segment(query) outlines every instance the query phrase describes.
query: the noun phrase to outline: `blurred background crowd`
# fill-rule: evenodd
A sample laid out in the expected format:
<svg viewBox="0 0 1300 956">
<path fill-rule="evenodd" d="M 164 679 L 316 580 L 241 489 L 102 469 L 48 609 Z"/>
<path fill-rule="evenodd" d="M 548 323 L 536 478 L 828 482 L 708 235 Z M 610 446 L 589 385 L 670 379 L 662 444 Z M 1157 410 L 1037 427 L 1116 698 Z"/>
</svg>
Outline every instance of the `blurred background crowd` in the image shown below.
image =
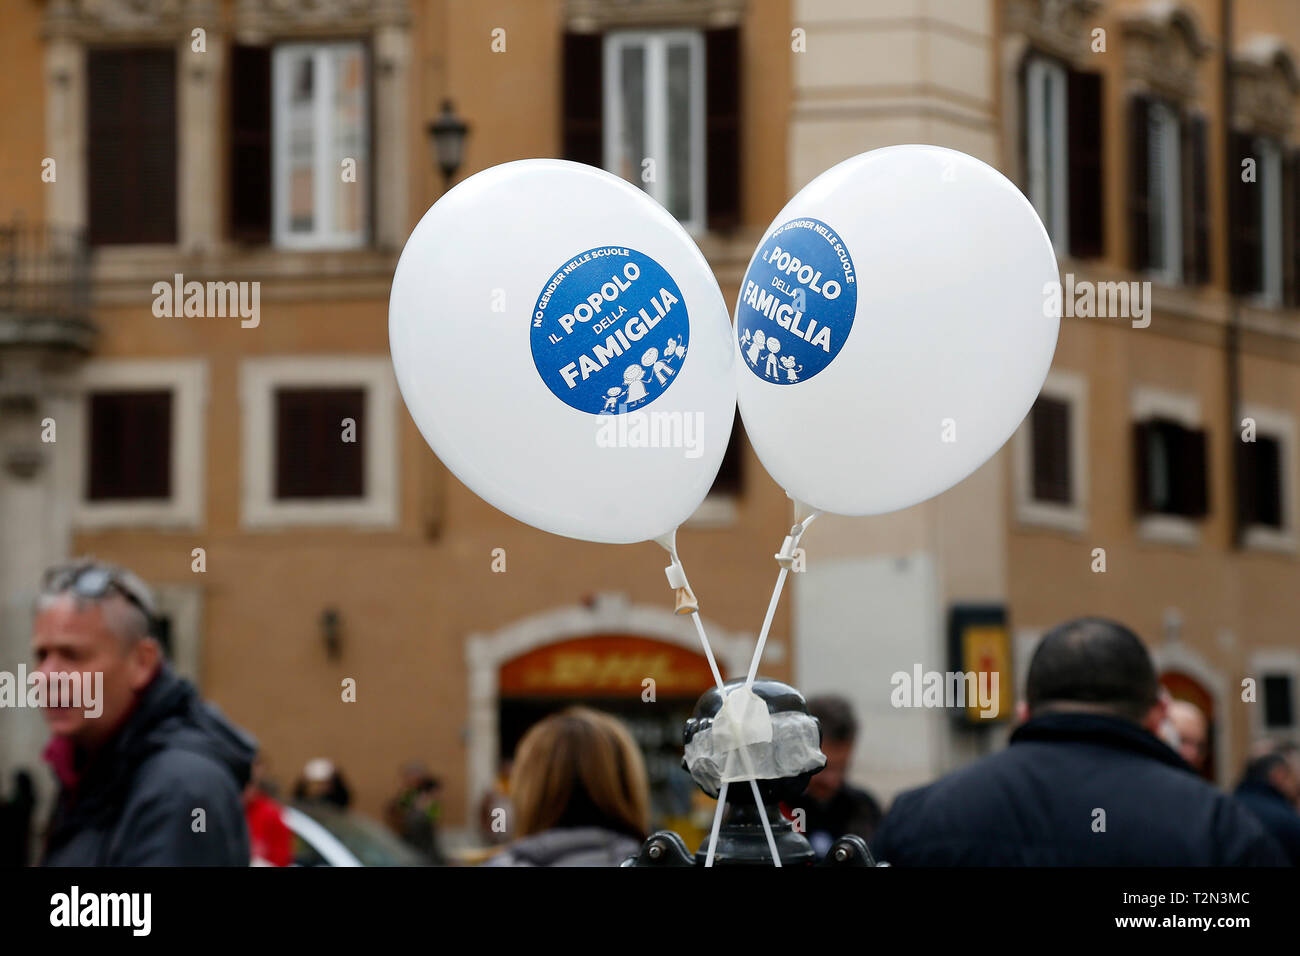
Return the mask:
<svg viewBox="0 0 1300 956">
<path fill-rule="evenodd" d="M 31 659 L 33 609 L 46 566 L 86 553 L 132 568 L 154 587 L 158 636 L 172 668 L 259 740 L 265 764 L 254 790 L 304 807 L 301 829 L 355 827 L 387 846 L 391 832 L 428 859 L 473 859 L 511 834 L 490 829 L 531 727 L 576 705 L 620 720 L 645 765 L 649 821 L 699 840 L 712 807 L 680 768 L 682 723 L 712 679 L 692 629 L 669 605 L 657 548 L 598 546 L 544 535 L 500 515 L 461 486 L 428 450 L 397 397 L 388 352 L 386 302 L 396 258 L 415 221 L 450 184 L 501 161 L 552 155 L 604 167 L 640 184 L 691 230 L 730 302 L 765 227 L 795 191 L 833 163 L 873 147 L 920 141 L 962 149 L 1003 171 L 1036 205 L 1067 274 L 1080 282 L 1150 282 L 1149 324 L 1128 316 L 1067 316 L 1043 395 L 1011 443 L 973 476 L 933 501 L 877 519 L 824 518 L 804 542 L 808 559 L 777 614 L 762 671 L 839 704 L 822 714 L 831 766 L 814 782 L 839 829 L 863 832 L 897 794 L 1006 747 L 1033 652 L 1049 627 L 1087 613 L 1120 620 L 1140 636 L 1170 703 L 1167 738 L 1218 788 L 1285 774 L 1300 727 L 1296 504 L 1300 478 L 1300 9 L 1291 0 L 492 0 L 12 0 L 0 38 L 0 104 L 7 121 L 0 159 L 0 669 Z M 745 672 L 790 504 L 757 462 L 738 422 L 714 490 L 678 538 L 726 677 Z M 40 760 L 48 735 L 38 712 L 2 710 L 0 744 L 6 820 L 45 819 L 58 789 Z M 959 709 L 894 708 L 890 674 L 922 670 L 998 671 L 1004 698 L 996 721 Z M 259 283 L 259 316 L 158 314 L 156 283 L 183 291 L 188 282 Z M 338 441 L 339 420 L 355 421 L 357 441 Z"/>
</svg>

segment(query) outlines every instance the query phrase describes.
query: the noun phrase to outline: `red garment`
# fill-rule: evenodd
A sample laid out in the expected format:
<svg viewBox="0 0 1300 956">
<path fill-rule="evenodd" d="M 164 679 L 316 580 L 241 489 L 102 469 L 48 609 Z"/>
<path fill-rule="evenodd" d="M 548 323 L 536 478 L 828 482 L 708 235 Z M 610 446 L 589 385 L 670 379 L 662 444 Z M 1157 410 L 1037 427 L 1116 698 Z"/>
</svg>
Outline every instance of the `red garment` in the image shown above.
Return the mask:
<svg viewBox="0 0 1300 956">
<path fill-rule="evenodd" d="M 289 866 L 292 861 L 292 833 L 283 821 L 280 805 L 264 793 L 257 791 L 245 800 L 245 808 L 250 840 L 250 845 L 253 858 L 278 867 Z"/>
<path fill-rule="evenodd" d="M 42 754 L 44 761 L 50 765 L 61 785 L 64 789 L 70 791 L 75 789 L 80 778 L 77 766 L 75 745 L 71 738 L 56 735 L 51 737 Z"/>
</svg>

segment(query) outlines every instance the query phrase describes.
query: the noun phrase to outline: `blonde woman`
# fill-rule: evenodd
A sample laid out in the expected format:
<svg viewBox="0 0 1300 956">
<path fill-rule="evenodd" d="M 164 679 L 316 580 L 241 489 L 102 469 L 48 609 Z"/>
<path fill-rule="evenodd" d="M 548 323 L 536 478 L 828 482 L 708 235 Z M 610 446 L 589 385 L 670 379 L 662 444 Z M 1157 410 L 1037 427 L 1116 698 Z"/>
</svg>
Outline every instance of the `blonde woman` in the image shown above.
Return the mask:
<svg viewBox="0 0 1300 956">
<path fill-rule="evenodd" d="M 641 753 L 626 728 L 616 719 L 588 708 L 573 707 L 543 719 L 529 730 L 517 748 L 510 783 L 516 840 L 486 864 L 501 866 L 616 866 L 636 852 L 648 833 L 649 803 L 647 776 Z"/>
</svg>

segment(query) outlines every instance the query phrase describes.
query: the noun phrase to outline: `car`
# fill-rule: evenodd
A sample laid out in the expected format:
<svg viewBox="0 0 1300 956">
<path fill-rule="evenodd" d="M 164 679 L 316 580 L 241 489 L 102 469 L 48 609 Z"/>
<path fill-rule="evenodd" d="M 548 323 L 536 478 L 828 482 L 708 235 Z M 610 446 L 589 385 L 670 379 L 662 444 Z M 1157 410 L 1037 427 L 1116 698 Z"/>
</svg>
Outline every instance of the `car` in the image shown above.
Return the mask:
<svg viewBox="0 0 1300 956">
<path fill-rule="evenodd" d="M 298 803 L 282 807 L 283 820 L 294 836 L 292 865 L 341 867 L 354 866 L 429 866 L 430 861 L 403 842 L 377 821 L 359 814 L 317 804 Z"/>
</svg>

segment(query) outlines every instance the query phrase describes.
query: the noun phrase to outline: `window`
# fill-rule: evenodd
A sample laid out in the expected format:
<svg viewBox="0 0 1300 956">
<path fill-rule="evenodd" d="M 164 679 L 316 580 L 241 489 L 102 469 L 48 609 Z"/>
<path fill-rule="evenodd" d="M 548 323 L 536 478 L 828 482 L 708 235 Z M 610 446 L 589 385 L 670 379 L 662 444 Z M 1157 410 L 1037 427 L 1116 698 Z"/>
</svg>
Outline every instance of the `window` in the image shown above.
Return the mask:
<svg viewBox="0 0 1300 956">
<path fill-rule="evenodd" d="M 1032 444 L 1033 494 L 1035 500 L 1067 505 L 1071 500 L 1069 427 L 1070 407 L 1067 402 L 1046 397 L 1039 397 L 1031 411 Z"/>
<path fill-rule="evenodd" d="M 1058 60 L 1032 53 L 1025 61 L 1022 77 L 1022 136 L 1027 193 L 1044 224 L 1059 256 L 1098 257 L 1102 251 L 1102 168 L 1101 75 L 1074 71 Z"/>
<path fill-rule="evenodd" d="M 1049 375 L 1038 398 L 1019 432 L 1014 446 L 1017 517 L 1021 522 L 1075 532 L 1083 531 L 1086 523 L 1086 378 L 1068 371 L 1053 370 Z"/>
<path fill-rule="evenodd" d="M 1280 673 L 1264 674 L 1262 681 L 1264 719 L 1265 729 L 1290 729 L 1295 723 L 1292 675 Z"/>
<path fill-rule="evenodd" d="M 1150 188 L 1151 213 L 1148 237 L 1151 249 L 1149 268 L 1171 284 L 1181 280 L 1181 187 L 1178 118 L 1172 109 L 1163 103 L 1154 103 L 1150 112 L 1149 123 L 1148 180 Z"/>
<path fill-rule="evenodd" d="M 90 501 L 169 499 L 171 492 L 170 462 L 172 397 L 170 390 L 97 392 L 89 395 L 88 459 L 86 497 Z"/>
<path fill-rule="evenodd" d="M 1207 170 L 1206 161 L 1207 124 L 1204 116 L 1188 113 L 1172 102 L 1146 96 L 1136 96 L 1131 105 L 1129 187 L 1131 260 L 1135 269 L 1151 273 L 1157 280 L 1170 284 L 1203 284 L 1209 280 Z"/>
<path fill-rule="evenodd" d="M 1231 135 L 1230 220 L 1229 248 L 1231 289 L 1236 294 L 1251 298 L 1264 307 L 1300 306 L 1300 153 L 1288 152 L 1277 139 L 1235 131 Z M 1247 171 L 1253 168 L 1254 176 L 1248 176 Z"/>
<path fill-rule="evenodd" d="M 1283 292 L 1283 165 L 1282 151 L 1278 143 L 1270 139 L 1262 138 L 1257 141 L 1259 187 L 1255 199 L 1260 205 L 1260 237 L 1261 271 L 1260 298 L 1263 303 L 1272 306 L 1281 305 Z"/>
<path fill-rule="evenodd" d="M 716 527 L 734 524 L 738 515 L 738 502 L 744 490 L 744 459 L 746 440 L 742 422 L 737 409 L 728 442 L 717 474 L 706 498 L 688 520 L 689 525 L 699 527 Z"/>
<path fill-rule="evenodd" d="M 688 30 L 658 31 L 566 32 L 564 42 L 562 125 L 563 155 L 567 159 L 609 169 L 648 191 L 690 229 L 729 233 L 741 226 L 742 167 L 740 141 L 741 42 L 738 26 Z M 654 183 L 642 181 L 643 160 L 654 159 Z"/>
<path fill-rule="evenodd" d="M 1029 63 L 1026 75 L 1029 197 L 1045 226 L 1058 253 L 1062 255 L 1068 254 L 1068 210 L 1066 200 L 1068 189 L 1066 163 L 1066 71 L 1059 63 L 1036 57 Z"/>
<path fill-rule="evenodd" d="M 1186 427 L 1179 422 L 1161 418 L 1155 418 L 1137 424 L 1135 430 L 1138 467 L 1138 511 L 1143 514 L 1170 515 L 1198 518 L 1207 514 L 1205 432 Z"/>
<path fill-rule="evenodd" d="M 170 48 L 101 48 L 86 51 L 87 139 L 86 153 L 88 238 L 92 245 L 170 243 L 177 242 L 177 171 L 176 52 Z"/>
<path fill-rule="evenodd" d="M 275 47 L 272 58 L 273 130 L 272 220 L 274 244 L 291 248 L 341 248 L 361 246 L 366 242 L 369 170 L 368 82 L 365 49 L 359 41 L 318 44 L 292 43 Z"/>
<path fill-rule="evenodd" d="M 1254 422 L 1253 441 L 1239 440 L 1237 448 L 1237 518 L 1242 544 L 1247 547 L 1281 551 L 1295 551 L 1296 544 L 1292 517 L 1295 474 L 1295 427 L 1293 415 L 1285 411 L 1247 404 L 1243 409 L 1243 417 Z"/>
<path fill-rule="evenodd" d="M 103 359 L 88 361 L 77 376 L 79 398 L 69 402 L 58 427 L 80 437 L 66 445 L 76 526 L 86 528 L 129 527 L 193 528 L 202 522 L 207 374 L 203 360 L 133 360 Z"/>
<path fill-rule="evenodd" d="M 700 31 L 639 32 L 618 31 L 605 35 L 604 78 L 604 168 L 641 187 L 688 228 L 701 229 L 705 221 L 705 190 L 704 43 Z"/>
<path fill-rule="evenodd" d="M 364 498 L 365 391 L 361 388 L 277 388 L 275 394 L 276 409 L 275 496 L 278 500 L 301 498 Z"/>
<path fill-rule="evenodd" d="M 1247 523 L 1278 529 L 1282 528 L 1281 467 L 1281 450 L 1279 441 L 1274 437 L 1258 436 L 1253 443 L 1243 443 L 1243 448 L 1247 449 L 1243 457 L 1247 464 L 1242 484 L 1243 503 L 1247 510 Z"/>
<path fill-rule="evenodd" d="M 268 528 L 292 525 L 337 525 L 390 528 L 397 520 L 398 456 L 396 385 L 388 358 L 308 357 L 247 359 L 241 366 L 243 496 L 242 521 L 245 527 Z"/>
</svg>

